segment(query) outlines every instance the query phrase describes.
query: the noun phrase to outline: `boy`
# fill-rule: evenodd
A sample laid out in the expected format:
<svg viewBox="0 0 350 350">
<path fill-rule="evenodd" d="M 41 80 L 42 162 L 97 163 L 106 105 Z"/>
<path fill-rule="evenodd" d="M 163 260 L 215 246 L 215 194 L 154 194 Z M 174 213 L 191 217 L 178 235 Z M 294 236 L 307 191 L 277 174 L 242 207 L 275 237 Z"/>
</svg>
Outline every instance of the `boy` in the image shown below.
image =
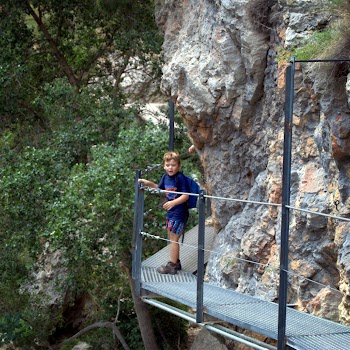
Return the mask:
<svg viewBox="0 0 350 350">
<path fill-rule="evenodd" d="M 179 258 L 179 246 L 178 242 L 181 235 L 184 231 L 189 214 L 186 202 L 190 195 L 166 192 L 167 201 L 162 207 L 167 211 L 166 216 L 166 226 L 170 243 L 170 258 L 167 264 L 161 266 L 156 270 L 160 273 L 165 274 L 177 274 L 177 270 L 181 270 L 181 264 Z M 151 181 L 144 179 L 139 179 L 139 182 L 143 182 L 147 187 L 158 188 L 168 191 L 187 192 L 185 176 L 180 172 L 181 164 L 179 153 L 170 151 L 172 152 L 166 152 L 163 158 L 163 167 L 166 173 L 162 177 L 158 185 Z"/>
</svg>

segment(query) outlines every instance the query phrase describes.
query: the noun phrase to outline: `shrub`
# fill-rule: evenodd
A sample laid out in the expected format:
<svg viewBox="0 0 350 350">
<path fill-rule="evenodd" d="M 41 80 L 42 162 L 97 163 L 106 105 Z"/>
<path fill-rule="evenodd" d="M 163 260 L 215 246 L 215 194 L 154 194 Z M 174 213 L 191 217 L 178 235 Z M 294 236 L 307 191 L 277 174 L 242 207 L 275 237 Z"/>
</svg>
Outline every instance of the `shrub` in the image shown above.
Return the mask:
<svg viewBox="0 0 350 350">
<path fill-rule="evenodd" d="M 250 0 L 247 6 L 247 10 L 248 16 L 255 29 L 260 32 L 267 34 L 269 34 L 271 28 L 271 24 L 270 14 L 272 6 L 278 1 L 274 0 Z"/>
</svg>

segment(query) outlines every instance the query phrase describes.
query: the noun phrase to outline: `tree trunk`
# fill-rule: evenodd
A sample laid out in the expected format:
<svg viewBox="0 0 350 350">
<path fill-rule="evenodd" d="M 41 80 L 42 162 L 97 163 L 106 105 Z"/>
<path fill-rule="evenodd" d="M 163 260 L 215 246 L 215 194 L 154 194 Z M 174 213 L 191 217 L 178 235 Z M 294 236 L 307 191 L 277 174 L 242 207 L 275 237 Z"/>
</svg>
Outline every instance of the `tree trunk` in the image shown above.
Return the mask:
<svg viewBox="0 0 350 350">
<path fill-rule="evenodd" d="M 59 65 L 64 73 L 68 79 L 71 85 L 77 89 L 79 88 L 80 82 L 75 75 L 69 64 L 64 56 L 59 49 L 55 41 L 50 34 L 47 28 L 43 22 L 40 15 L 35 12 L 28 1 L 26 1 L 26 5 L 29 13 L 37 24 L 42 33 L 52 49 L 53 53 L 57 60 Z"/>
<path fill-rule="evenodd" d="M 117 326 L 112 322 L 104 322 L 100 321 L 102 322 L 97 322 L 84 328 L 84 329 L 80 331 L 76 334 L 68 339 L 67 339 L 53 347 L 54 350 L 60 349 L 60 348 L 68 343 L 73 340 L 95 328 L 111 328 L 114 336 L 116 336 L 122 345 L 125 350 L 130 350 L 129 346 L 128 346 L 120 332 Z"/>
<path fill-rule="evenodd" d="M 152 327 L 152 322 L 150 314 L 146 304 L 137 296 L 135 294 L 134 282 L 131 276 L 130 269 L 124 264 L 122 265 L 127 273 L 131 290 L 134 303 L 135 310 L 137 317 L 140 330 L 144 345 L 145 350 L 159 350 L 159 347 L 157 343 L 153 328 Z"/>
</svg>

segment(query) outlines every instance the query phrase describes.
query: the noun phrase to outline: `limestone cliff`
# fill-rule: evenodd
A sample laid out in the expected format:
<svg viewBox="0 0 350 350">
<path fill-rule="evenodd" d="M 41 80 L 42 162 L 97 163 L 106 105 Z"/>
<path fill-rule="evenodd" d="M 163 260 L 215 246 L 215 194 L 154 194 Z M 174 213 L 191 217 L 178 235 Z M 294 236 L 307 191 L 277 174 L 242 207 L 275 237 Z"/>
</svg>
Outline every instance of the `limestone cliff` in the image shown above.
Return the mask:
<svg viewBox="0 0 350 350">
<path fill-rule="evenodd" d="M 162 92 L 171 98 L 188 125 L 189 135 L 197 149 L 203 165 L 208 193 L 217 196 L 261 202 L 281 203 L 284 103 L 284 72 L 286 64 L 276 59 L 278 50 L 291 48 L 334 19 L 322 0 L 158 0 L 156 10 L 158 23 L 165 36 Z M 350 134 L 350 119 L 346 86 L 347 79 L 341 79 L 329 90 L 328 82 L 320 79 L 320 66 L 300 64 L 296 67 L 293 133 L 291 206 L 349 218 Z M 271 300 L 278 299 L 279 253 L 281 212 L 279 207 L 232 201 L 215 200 L 212 204 L 218 235 L 208 266 L 208 279 L 212 282 Z M 296 303 L 299 308 L 349 325 L 350 227 L 349 222 L 292 210 L 290 233 L 290 256 L 289 303 Z"/>
</svg>

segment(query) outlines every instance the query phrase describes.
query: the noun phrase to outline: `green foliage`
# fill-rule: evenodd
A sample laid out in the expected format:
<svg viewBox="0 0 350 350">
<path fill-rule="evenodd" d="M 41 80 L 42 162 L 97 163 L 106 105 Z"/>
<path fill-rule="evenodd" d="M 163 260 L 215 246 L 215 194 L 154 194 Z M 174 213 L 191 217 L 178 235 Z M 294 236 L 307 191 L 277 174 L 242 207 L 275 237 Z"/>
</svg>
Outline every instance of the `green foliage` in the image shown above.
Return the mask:
<svg viewBox="0 0 350 350">
<path fill-rule="evenodd" d="M 52 205 L 51 219 L 44 237 L 57 248 L 64 248 L 67 252 L 67 262 L 73 275 L 72 279 L 79 288 L 83 288 L 91 282 L 95 283 L 94 279 L 85 279 L 83 271 L 87 270 L 89 277 L 103 278 L 105 272 L 110 278 L 118 279 L 119 262 L 125 258 L 123 252 L 130 243 L 132 234 L 131 230 L 133 219 L 133 203 L 134 169 L 144 166 L 148 160 L 147 157 L 157 152 L 154 158 L 159 158 L 165 141 L 162 133 L 153 127 L 138 128 L 136 125 L 120 132 L 116 146 L 104 144 L 95 146 L 91 149 L 91 161 L 86 165 L 76 163 L 65 182 L 65 192 Z M 132 151 L 136 149 L 145 150 L 145 154 L 141 151 L 138 156 Z M 108 267 L 104 262 L 109 261 Z"/>
<path fill-rule="evenodd" d="M 19 314 L 11 314 L 5 315 L 0 317 L 0 346 L 5 344 L 16 341 L 21 338 L 31 333 L 29 325 L 21 318 Z"/>
<path fill-rule="evenodd" d="M 24 0 L 5 0 L 1 3 L 0 20 L 0 42 L 2 49 L 0 53 L 0 114 L 2 123 L 1 128 L 7 128 L 20 140 L 26 138 L 27 144 L 40 137 L 52 124 L 52 120 L 46 120 L 47 116 L 41 109 L 44 105 L 37 100 L 46 96 L 53 81 L 56 85 L 59 78 L 64 78 L 61 82 L 65 94 L 70 93 L 64 85 L 69 83 L 76 93 L 87 89 L 86 94 L 107 96 L 119 105 L 124 95 L 120 87 L 121 77 L 127 68 L 129 72 L 136 68 L 133 59 L 138 56 L 137 64 L 155 68 L 150 73 L 156 78 L 159 71 L 160 54 L 162 38 L 155 24 L 153 11 L 154 7 L 153 0 L 131 2 L 111 0 L 58 1 L 44 0 L 36 1 Z M 76 115 L 79 108 L 68 104 L 73 109 L 66 117 L 80 118 Z M 55 93 L 59 92 L 57 84 Z M 61 103 L 60 108 L 64 108 Z"/>
<path fill-rule="evenodd" d="M 55 1 L 3 0 L 0 11 L 1 50 L 0 55 L 0 223 L 0 276 L 2 283 L 0 290 L 0 331 L 2 342 L 24 348 L 44 349 L 77 330 L 73 324 L 74 316 L 84 295 L 88 298 L 91 308 L 83 326 L 98 320 L 114 320 L 119 309 L 118 326 L 132 349 L 143 349 L 128 282 L 128 276 L 122 265 L 130 268 L 135 170 L 160 162 L 168 147 L 167 126 L 149 124 L 138 121 L 139 108 L 124 106 L 125 96 L 120 87 L 121 75 L 127 70 L 133 69 L 132 58 L 138 56 L 138 64 L 154 68 L 152 74 L 159 73 L 161 38 L 154 22 L 153 1 L 101 0 L 69 0 Z M 157 233 L 163 232 L 164 216 L 158 197 L 148 196 L 146 207 L 148 228 Z M 103 345 L 114 346 L 110 330 L 100 330 L 84 336 L 97 350 Z M 187 154 L 186 129 L 179 121 L 175 142 L 178 151 L 183 155 Z M 60 263 L 51 269 L 60 273 L 43 275 L 49 254 L 58 254 Z M 198 160 L 196 156 L 183 160 L 183 170 L 191 175 Z M 159 249 L 159 242 L 153 240 L 144 245 L 145 257 Z M 157 182 L 162 172 L 161 168 L 150 174 Z M 52 299 L 56 301 L 54 307 L 49 306 Z"/>
<path fill-rule="evenodd" d="M 305 59 L 303 60 L 319 58 L 329 46 L 332 42 L 336 41 L 339 37 L 339 33 L 334 29 L 328 28 L 322 31 L 316 32 L 302 44 L 299 47 L 292 50 L 292 54 L 299 59 Z"/>
<path fill-rule="evenodd" d="M 29 147 L 24 149 L 22 153 L 11 159 L 15 161 L 13 164 L 7 164 L 1 168 L 0 173 L 2 184 L 0 191 L 2 222 L 0 230 L 4 234 L 12 231 L 16 233 L 12 240 L 8 244 L 15 249 L 25 246 L 30 242 L 31 249 L 26 252 L 30 258 L 35 258 L 38 253 L 39 246 L 34 243 L 36 232 L 46 223 L 46 211 L 48 203 L 57 193 L 51 183 L 57 180 L 54 177 L 58 170 L 51 149 L 34 149 Z"/>
<path fill-rule="evenodd" d="M 74 296 L 88 292 L 98 304 L 96 318 L 112 318 L 117 308 L 115 296 L 115 288 L 122 288 L 127 282 L 127 278 L 120 266 L 120 261 L 131 262 L 130 251 L 132 234 L 133 212 L 133 193 L 135 170 L 161 160 L 167 146 L 168 134 L 162 129 L 150 124 L 142 125 L 129 122 L 128 129 L 121 130 L 113 142 L 98 142 L 92 137 L 94 128 L 100 128 L 101 122 L 90 123 L 88 136 L 83 131 L 86 127 L 84 122 L 76 124 L 70 129 L 62 130 L 58 129 L 49 136 L 44 148 L 27 147 L 19 154 L 15 152 L 2 159 L 3 165 L 0 171 L 3 186 L 0 191 L 1 206 L 0 214 L 3 225 L 0 231 L 2 246 L 8 248 L 1 251 L 1 262 L 11 260 L 12 264 L 1 264 L 1 274 L 7 281 L 6 287 L 1 290 L 1 298 L 8 301 L 6 311 L 19 310 L 11 297 L 11 293 L 17 294 L 17 298 L 24 300 L 24 296 L 18 293 L 18 288 L 27 278 L 29 271 L 35 268 L 40 254 L 46 246 L 52 251 L 62 250 L 65 266 L 69 272 L 64 287 L 68 286 L 74 302 Z M 151 197 L 147 201 L 147 207 L 153 212 L 147 219 L 154 231 L 163 233 L 164 213 L 159 204 L 159 198 Z M 122 304 L 121 320 L 123 325 L 133 324 L 136 320 L 130 310 L 130 295 L 128 291 L 123 291 L 128 295 Z M 87 139 L 87 153 L 88 162 L 75 162 L 74 147 L 86 141 Z M 159 249 L 159 242 L 152 241 L 145 244 L 145 256 Z M 11 134 L 5 134 L 3 143 L 9 147 L 11 143 Z M 132 342 L 140 337 L 134 326 L 134 332 L 129 334 Z M 52 328 L 46 328 L 47 333 L 55 332 L 56 325 L 52 324 Z M 162 169 L 154 176 L 159 180 Z M 181 146 L 180 141 L 178 145 L 185 149 L 188 145 Z M 16 256 L 18 260 L 13 260 L 12 256 Z"/>
<path fill-rule="evenodd" d="M 170 314 L 158 308 L 154 308 L 151 310 L 152 314 L 152 321 L 153 319 L 155 324 L 154 326 L 156 330 L 156 334 L 159 339 L 159 344 L 164 344 L 161 348 L 165 350 L 176 349 L 179 347 L 179 344 L 185 344 L 187 340 L 187 335 L 188 321 L 185 320 L 174 315 L 168 315 Z M 165 302 L 170 305 L 187 311 L 187 309 L 184 309 L 182 305 L 166 298 Z"/>
<path fill-rule="evenodd" d="M 350 1 L 346 0 L 335 0 L 329 2 L 326 6 L 334 13 L 336 20 L 331 23 L 328 27 L 321 31 L 317 32 L 310 38 L 301 47 L 294 50 L 294 55 L 299 59 L 336 59 L 340 60 L 349 58 L 350 50 L 350 32 L 349 28 L 350 16 Z M 334 63 L 325 63 L 321 66 L 315 67 L 313 68 L 318 71 L 319 81 L 323 81 L 325 86 L 333 90 L 335 84 L 341 79 L 344 79 L 350 71 L 350 66 L 348 62 L 343 62 L 339 61 Z"/>
<path fill-rule="evenodd" d="M 6 279 L 6 286 L 1 289 L 1 298 L 6 301 L 6 306 L 1 312 L 29 312 L 30 303 L 27 295 L 20 295 L 19 288 L 28 278 L 30 271 L 37 268 L 37 262 L 43 249 L 63 252 L 63 260 L 68 273 L 65 284 L 60 287 L 69 288 L 73 304 L 75 296 L 85 293 L 92 295 L 98 306 L 94 317 L 111 319 L 117 310 L 115 290 L 126 285 L 127 278 L 119 263 L 124 260 L 129 265 L 131 260 L 130 253 L 133 216 L 133 194 L 135 170 L 146 167 L 152 160 L 160 160 L 166 149 L 168 134 L 153 125 L 140 125 L 134 122 L 130 124 L 128 129 L 120 131 L 114 142 L 94 144 L 90 141 L 87 163 L 76 163 L 72 166 L 71 145 L 62 143 L 62 135 L 81 135 L 80 143 L 86 138 L 74 128 L 52 133 L 45 148 L 26 147 L 21 153 L 12 152 L 6 159 L 2 159 L 0 199 L 0 219 L 3 224 L 0 229 L 1 250 L 0 269 L 2 277 Z M 121 320 L 133 324 L 134 315 L 130 311 L 130 291 L 123 289 L 127 296 L 122 304 Z M 155 197 L 148 202 L 155 208 L 154 224 L 160 227 L 164 222 L 164 213 L 157 206 Z M 52 333 L 59 324 L 51 324 L 51 328 L 47 327 L 45 332 Z M 149 247 L 145 246 L 145 252 L 156 249 L 156 244 L 152 243 Z M 11 135 L 4 135 L 6 145 L 11 143 Z M 38 315 L 32 315 L 31 320 L 37 319 Z M 34 328 L 34 323 L 30 320 L 29 324 Z"/>
<path fill-rule="evenodd" d="M 43 306 L 43 300 L 40 300 L 36 297 L 31 299 L 27 298 L 26 302 L 30 302 L 30 304 L 18 304 L 16 309 L 11 312 L 4 313 L 3 309 L 0 318 L 0 345 L 12 344 L 21 349 L 27 349 L 33 345 L 36 349 L 47 349 L 48 345 L 47 338 L 50 333 L 57 323 L 57 319 L 53 318 L 52 317 Z"/>
<path fill-rule="evenodd" d="M 8 31 L 15 30 L 16 48 L 31 41 L 35 49 L 27 53 L 28 64 L 42 82 L 49 81 L 64 74 L 69 78 L 75 76 L 76 84 L 83 87 L 92 77 L 101 77 L 101 73 L 108 67 L 112 69 L 111 53 L 115 54 L 113 65 L 119 70 L 118 60 L 127 54 L 130 57 L 144 57 L 149 54 L 159 53 L 162 41 L 154 21 L 153 8 L 153 1 L 108 1 L 104 0 L 64 1 L 54 1 L 48 0 L 32 1 L 28 0 L 22 1 L 5 0 L 2 4 L 3 25 Z M 18 21 L 16 28 L 8 22 L 14 18 Z M 23 31 L 31 31 L 26 35 L 22 39 Z M 65 65 L 65 61 L 69 65 L 70 71 Z M 12 40 L 14 35 L 9 34 Z M 57 75 L 61 69 L 61 75 Z"/>
<path fill-rule="evenodd" d="M 312 35 L 302 42 L 296 47 L 286 50 L 281 47 L 278 51 L 278 61 L 289 61 L 292 55 L 301 60 L 317 59 L 348 58 L 350 50 L 350 34 L 349 30 L 350 6 L 350 2 L 347 0 L 329 0 L 324 3 L 324 9 L 327 9 L 336 15 L 334 17 L 336 20 L 329 25 L 321 30 L 315 31 Z M 337 75 L 340 63 L 331 66 L 331 69 L 323 69 L 326 76 Z"/>
<path fill-rule="evenodd" d="M 347 4 L 348 2 L 348 0 L 328 0 L 329 4 L 331 7 L 332 8 L 338 8 Z"/>
</svg>

